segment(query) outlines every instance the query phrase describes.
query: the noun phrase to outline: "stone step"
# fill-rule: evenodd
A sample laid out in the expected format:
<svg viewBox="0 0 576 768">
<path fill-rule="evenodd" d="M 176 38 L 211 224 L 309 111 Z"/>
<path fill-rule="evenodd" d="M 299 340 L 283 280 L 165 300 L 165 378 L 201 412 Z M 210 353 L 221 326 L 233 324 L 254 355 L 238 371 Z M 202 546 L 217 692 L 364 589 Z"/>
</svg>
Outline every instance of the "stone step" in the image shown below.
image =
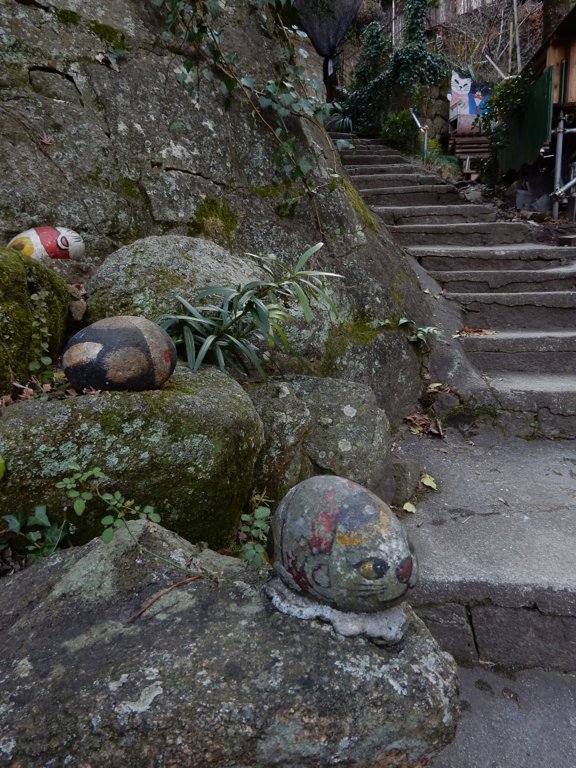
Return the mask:
<svg viewBox="0 0 576 768">
<path fill-rule="evenodd" d="M 544 328 L 554 330 L 571 329 L 575 326 L 576 291 L 534 292 L 502 293 L 445 293 L 446 298 L 458 302 L 461 306 L 464 316 L 465 325 L 469 327 L 501 330 L 540 329 Z M 576 388 L 576 378 L 573 384 Z"/>
<path fill-rule="evenodd" d="M 542 371 L 555 374 L 568 374 L 576 372 L 576 331 L 571 330 L 561 331 L 531 330 L 533 331 L 507 331 L 484 335 L 465 335 L 460 338 L 460 342 L 470 360 L 481 372 L 488 373 L 502 372 L 535 373 Z"/>
<path fill-rule="evenodd" d="M 409 173 L 397 173 L 370 175 L 359 176 L 354 179 L 355 185 L 362 196 L 366 193 L 385 193 L 389 187 L 409 187 L 421 185 L 426 186 L 436 186 L 442 183 L 441 179 L 426 174 L 411 172 Z"/>
<path fill-rule="evenodd" d="M 467 204 L 453 205 L 448 204 L 444 205 L 437 205 L 413 207 L 400 206 L 378 207 L 377 211 L 382 220 L 389 225 L 454 223 L 465 222 L 487 222 L 496 221 L 496 212 L 491 206 Z"/>
<path fill-rule="evenodd" d="M 421 169 L 414 165 L 401 163 L 384 165 L 374 173 L 374 166 L 348 166 L 347 171 L 353 182 L 363 188 L 367 188 L 378 187 L 389 183 L 390 176 L 394 177 L 399 176 L 405 177 L 415 175 L 422 175 Z"/>
<path fill-rule="evenodd" d="M 454 188 L 446 183 L 436 185 L 420 185 L 389 187 L 384 191 L 369 190 L 363 194 L 363 198 L 367 204 L 375 206 L 375 213 L 378 206 L 386 207 L 391 206 L 419 207 L 424 206 L 446 204 L 456 205 L 461 204 L 462 199 Z"/>
<path fill-rule="evenodd" d="M 354 152 L 346 150 L 341 153 L 341 159 L 344 166 L 367 165 L 373 166 L 384 165 L 392 163 L 398 164 L 404 160 L 402 156 L 396 153 L 392 153 L 384 147 L 382 152 Z"/>
<path fill-rule="evenodd" d="M 399 172 L 398 169 L 402 169 L 401 173 L 422 173 L 421 169 L 416 166 L 406 163 L 392 163 L 383 164 L 379 167 L 360 163 L 346 166 L 346 170 L 350 177 L 356 182 L 356 176 L 372 176 Z"/>
<path fill-rule="evenodd" d="M 330 131 L 329 135 L 332 140 L 345 140 L 357 146 L 372 145 L 381 146 L 385 146 L 384 141 L 379 138 L 375 138 L 359 137 L 354 134 L 342 132 L 334 132 Z M 390 151 L 396 151 L 391 149 L 390 149 Z"/>
<path fill-rule="evenodd" d="M 425 270 L 491 270 L 501 268 L 507 270 L 545 269 L 569 265 L 576 261 L 576 248 L 572 248 L 542 245 L 534 243 L 510 244 L 499 247 L 466 247 L 445 245 L 441 246 L 428 245 L 410 246 L 409 250 Z"/>
<path fill-rule="evenodd" d="M 383 155 L 387 155 L 397 157 L 399 162 L 405 160 L 404 156 L 397 151 L 388 147 L 383 144 L 370 143 L 366 144 L 358 143 L 354 143 L 354 149 L 344 149 L 341 154 L 344 156 L 366 156 L 366 155 L 379 157 Z"/>
<path fill-rule="evenodd" d="M 451 292 L 499 292 L 564 291 L 576 290 L 576 263 L 564 267 L 528 270 L 464 270 L 430 271 L 431 275 L 447 290 Z"/>
<path fill-rule="evenodd" d="M 414 436 L 397 438 L 397 455 L 417 461 L 436 481 L 438 490 L 418 499 L 416 513 L 403 519 L 420 561 L 420 584 L 410 600 L 417 614 L 424 620 L 443 648 L 454 654 L 459 661 L 511 668 L 544 667 L 564 672 L 576 670 L 576 528 L 574 520 L 574 475 L 576 471 L 576 442 L 572 440 L 527 440 L 511 437 L 494 428 L 475 426 L 470 422 L 464 435 L 447 426 L 445 440 L 440 443 Z M 473 759 L 458 768 L 475 768 L 477 762 Z M 503 768 L 517 764 L 505 762 L 493 764 Z M 522 407 L 523 403 L 510 401 L 511 407 Z M 555 407 L 550 399 L 546 407 Z"/>
<path fill-rule="evenodd" d="M 467 246 L 491 246 L 515 243 L 533 242 L 536 235 L 535 229 L 528 224 L 512 222 L 498 222 L 494 223 L 481 223 L 406 225 L 396 226 L 391 229 L 392 234 L 400 243 L 409 246 L 432 244 L 437 245 L 453 245 L 458 242 Z"/>
<path fill-rule="evenodd" d="M 503 426 L 518 435 L 524 437 L 573 438 L 576 434 L 576 378 L 573 373 L 531 372 L 498 371 L 493 373 L 488 380 L 492 391 L 502 411 L 499 421 Z M 574 490 L 576 470 L 576 461 L 572 470 L 572 490 Z M 573 513 L 575 506 L 574 501 L 571 508 Z M 574 669 L 576 669 L 576 656 Z"/>
<path fill-rule="evenodd" d="M 350 173 L 350 179 L 356 186 L 361 194 L 364 189 L 378 189 L 389 186 L 394 182 L 394 186 L 402 186 L 396 182 L 400 179 L 406 179 L 409 184 L 417 183 L 425 184 L 428 177 L 423 174 L 421 170 L 413 165 L 396 165 L 392 164 L 387 166 L 383 164 L 381 173 Z M 417 179 L 422 179 L 425 181 L 414 181 Z"/>
</svg>

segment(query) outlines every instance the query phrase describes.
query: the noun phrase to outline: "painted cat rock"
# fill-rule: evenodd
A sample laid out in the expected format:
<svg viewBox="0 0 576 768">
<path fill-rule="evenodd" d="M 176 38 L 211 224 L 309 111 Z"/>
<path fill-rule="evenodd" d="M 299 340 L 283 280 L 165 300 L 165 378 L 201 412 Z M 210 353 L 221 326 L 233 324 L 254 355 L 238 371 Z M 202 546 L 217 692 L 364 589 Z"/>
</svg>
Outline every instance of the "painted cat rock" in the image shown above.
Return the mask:
<svg viewBox="0 0 576 768">
<path fill-rule="evenodd" d="M 19 234 L 8 243 L 8 248 L 39 261 L 47 259 L 80 259 L 84 256 L 85 248 L 82 237 L 76 232 L 68 228 L 60 227 L 40 226 L 25 231 Z"/>
<path fill-rule="evenodd" d="M 344 478 L 335 476 L 316 476 L 299 483 L 284 497 L 273 516 L 269 548 L 275 571 L 284 583 L 293 590 L 342 611 L 368 613 L 386 610 L 404 600 L 416 584 L 418 575 L 417 561 L 400 522 L 385 503 L 365 488 Z"/>
<path fill-rule="evenodd" d="M 175 368 L 177 357 L 176 349 L 169 335 L 155 323 L 141 317 L 131 316 L 118 316 L 102 319 L 83 329 L 70 339 L 64 350 L 62 364 L 65 375 L 76 390 L 137 391 L 158 389 L 168 380 Z"/>
</svg>

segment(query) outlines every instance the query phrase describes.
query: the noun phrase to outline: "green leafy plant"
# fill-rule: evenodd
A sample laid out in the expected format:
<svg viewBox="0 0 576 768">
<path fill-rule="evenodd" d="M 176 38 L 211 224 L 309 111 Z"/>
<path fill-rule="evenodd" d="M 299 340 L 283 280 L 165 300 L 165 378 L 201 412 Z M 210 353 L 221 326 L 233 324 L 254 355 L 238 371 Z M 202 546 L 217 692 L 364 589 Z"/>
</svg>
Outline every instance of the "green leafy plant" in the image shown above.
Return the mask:
<svg viewBox="0 0 576 768">
<path fill-rule="evenodd" d="M 406 109 L 386 115 L 383 120 L 380 129 L 380 134 L 383 140 L 391 147 L 413 154 L 417 153 L 418 147 L 419 131 L 409 111 Z"/>
<path fill-rule="evenodd" d="M 31 355 L 33 358 L 28 367 L 29 371 L 37 377 L 41 382 L 52 377 L 52 359 L 50 355 L 49 344 L 51 336 L 48 326 L 48 307 L 47 300 L 49 296 L 49 292 L 43 289 L 35 293 L 31 294 L 30 298 L 33 304 L 33 313 L 31 341 Z"/>
<path fill-rule="evenodd" d="M 3 516 L 0 523 L 0 552 L 10 549 L 28 553 L 33 561 L 52 554 L 58 546 L 63 536 L 63 527 L 53 522 L 48 518 L 46 505 L 37 505 L 32 514 L 26 514 L 19 512 L 15 514 Z"/>
<path fill-rule="evenodd" d="M 238 371 L 249 372 L 252 367 L 262 378 L 266 379 L 258 343 L 266 342 L 270 349 L 280 344 L 286 352 L 290 347 L 283 327 L 289 318 L 288 308 L 297 304 L 308 322 L 313 321 L 312 300 L 327 306 L 336 315 L 336 310 L 323 282 L 326 277 L 341 277 L 335 274 L 304 268 L 323 243 L 317 243 L 302 254 L 293 268 L 275 258 L 248 254 L 258 261 L 266 277 L 234 288 L 212 285 L 197 291 L 190 300 L 178 297 L 184 313 L 177 315 L 165 315 L 158 320 L 158 324 L 172 335 L 176 343 L 183 346 L 189 367 L 196 371 L 204 361 L 215 363 L 222 371 L 228 365 Z"/>
<path fill-rule="evenodd" d="M 431 348 L 431 339 L 434 337 L 439 337 L 443 335 L 442 330 L 434 326 L 430 326 L 418 327 L 414 321 L 403 316 L 396 320 L 387 320 L 383 321 L 382 326 L 395 330 L 399 329 L 407 332 L 407 340 L 417 348 L 421 352 L 428 352 Z"/>
<path fill-rule="evenodd" d="M 267 562 L 266 553 L 266 543 L 270 526 L 271 509 L 264 503 L 267 501 L 263 495 L 259 503 L 250 513 L 246 513 L 241 516 L 240 534 L 242 553 L 244 558 L 259 568 Z"/>
<path fill-rule="evenodd" d="M 296 138 L 289 121 L 294 117 L 322 124 L 331 113 L 331 109 L 322 97 L 324 83 L 317 78 L 307 76 L 301 40 L 306 36 L 299 28 L 284 22 L 283 14 L 290 6 L 289 0 L 257 0 L 257 5 L 263 10 L 269 12 L 275 21 L 278 39 L 282 41 L 282 51 L 277 64 L 278 76 L 273 80 L 261 81 L 255 76 L 242 70 L 238 54 L 226 50 L 224 35 L 220 23 L 223 5 L 217 0 L 196 0 L 190 3 L 183 0 L 150 0 L 151 4 L 163 13 L 166 27 L 163 37 L 173 51 L 184 56 L 184 63 L 177 71 L 177 79 L 199 95 L 202 84 L 211 83 L 229 100 L 238 98 L 248 108 L 252 117 L 259 121 L 271 137 L 276 147 L 272 157 L 275 168 L 284 181 L 301 184 L 305 194 L 312 203 L 318 230 L 322 229 L 315 198 L 324 188 L 314 177 L 312 164 L 298 152 Z M 293 195 L 294 200 L 300 201 L 298 195 Z"/>
<path fill-rule="evenodd" d="M 70 517 L 70 512 L 79 518 L 84 514 L 89 503 L 97 499 L 104 504 L 107 515 L 100 520 L 104 528 L 101 537 L 104 542 L 111 542 L 115 530 L 126 525 L 127 519 L 145 519 L 158 523 L 161 519 L 152 506 L 148 505 L 141 507 L 125 497 L 118 491 L 102 491 L 99 484 L 106 478 L 99 466 L 82 470 L 77 462 L 70 462 L 68 466 L 71 473 L 55 484 L 56 488 L 64 490 L 67 501 L 60 514 L 60 522 L 56 523 L 49 518 L 46 505 L 37 505 L 32 514 L 20 512 L 2 517 L 4 527 L 0 527 L 0 552 L 10 547 L 30 553 L 33 561 L 52 554 L 74 530 L 74 517 Z"/>
<path fill-rule="evenodd" d="M 148 505 L 141 507 L 132 500 L 127 499 L 117 490 L 113 492 L 101 491 L 99 484 L 106 476 L 98 466 L 83 471 L 75 461 L 68 464 L 71 475 L 56 483 L 56 487 L 65 489 L 67 497 L 72 503 L 72 509 L 80 517 L 86 509 L 86 504 L 96 497 L 105 504 L 107 515 L 100 520 L 104 528 L 101 537 L 106 544 L 113 539 L 115 529 L 125 526 L 127 518 L 147 519 L 158 524 L 161 519 L 152 506 Z M 65 523 L 69 525 L 65 514 Z"/>
<path fill-rule="evenodd" d="M 368 25 L 362 38 L 362 49 L 355 74 L 354 88 L 344 103 L 344 112 L 352 117 L 356 130 L 365 133 L 377 133 L 383 116 L 392 108 L 418 102 L 423 88 L 438 84 L 448 72 L 448 66 L 444 58 L 429 49 L 425 31 L 425 24 L 428 5 L 427 0 L 406 0 L 404 7 L 405 28 L 402 45 L 392 52 L 383 29 L 378 23 Z"/>
</svg>

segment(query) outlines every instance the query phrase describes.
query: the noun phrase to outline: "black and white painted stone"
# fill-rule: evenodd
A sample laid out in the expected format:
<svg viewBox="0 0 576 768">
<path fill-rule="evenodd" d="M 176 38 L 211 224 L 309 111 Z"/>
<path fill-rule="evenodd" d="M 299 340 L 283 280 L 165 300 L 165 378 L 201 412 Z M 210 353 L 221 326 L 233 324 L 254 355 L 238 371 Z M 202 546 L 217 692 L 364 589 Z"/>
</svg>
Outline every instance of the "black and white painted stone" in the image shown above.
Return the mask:
<svg viewBox="0 0 576 768">
<path fill-rule="evenodd" d="M 169 335 L 156 324 L 142 317 L 130 316 L 115 316 L 98 321 L 78 332 L 66 345 L 62 362 L 65 375 L 76 390 L 81 392 L 86 389 L 137 391 L 158 389 L 168 380 L 175 368 L 177 356 L 176 349 Z"/>
</svg>

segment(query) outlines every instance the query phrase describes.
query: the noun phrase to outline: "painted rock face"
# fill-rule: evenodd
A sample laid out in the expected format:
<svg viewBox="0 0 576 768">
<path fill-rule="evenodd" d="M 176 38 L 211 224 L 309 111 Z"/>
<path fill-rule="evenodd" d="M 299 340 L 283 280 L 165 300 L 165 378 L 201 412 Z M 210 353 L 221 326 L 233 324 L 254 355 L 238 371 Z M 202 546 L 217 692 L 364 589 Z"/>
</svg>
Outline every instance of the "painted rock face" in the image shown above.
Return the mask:
<svg viewBox="0 0 576 768">
<path fill-rule="evenodd" d="M 77 391 L 85 389 L 138 391 L 159 388 L 171 376 L 176 364 L 177 354 L 174 344 L 166 332 L 154 323 L 144 318 L 131 316 L 118 316 L 97 321 L 72 337 L 65 348 L 62 361 L 65 375 Z"/>
<path fill-rule="evenodd" d="M 278 507 L 273 517 L 271 530 L 274 552 L 274 568 L 285 584 L 293 589 L 344 611 L 365 612 L 381 611 L 403 600 L 417 582 L 417 562 L 400 522 L 385 503 L 365 488 L 344 478 L 333 476 L 317 476 L 302 482 L 290 490 Z"/>
<path fill-rule="evenodd" d="M 7 247 L 24 255 L 41 261 L 46 258 L 55 259 L 79 259 L 83 257 L 85 250 L 84 243 L 81 236 L 73 230 L 61 227 L 42 226 L 27 230 L 19 234 L 8 243 Z"/>
</svg>

